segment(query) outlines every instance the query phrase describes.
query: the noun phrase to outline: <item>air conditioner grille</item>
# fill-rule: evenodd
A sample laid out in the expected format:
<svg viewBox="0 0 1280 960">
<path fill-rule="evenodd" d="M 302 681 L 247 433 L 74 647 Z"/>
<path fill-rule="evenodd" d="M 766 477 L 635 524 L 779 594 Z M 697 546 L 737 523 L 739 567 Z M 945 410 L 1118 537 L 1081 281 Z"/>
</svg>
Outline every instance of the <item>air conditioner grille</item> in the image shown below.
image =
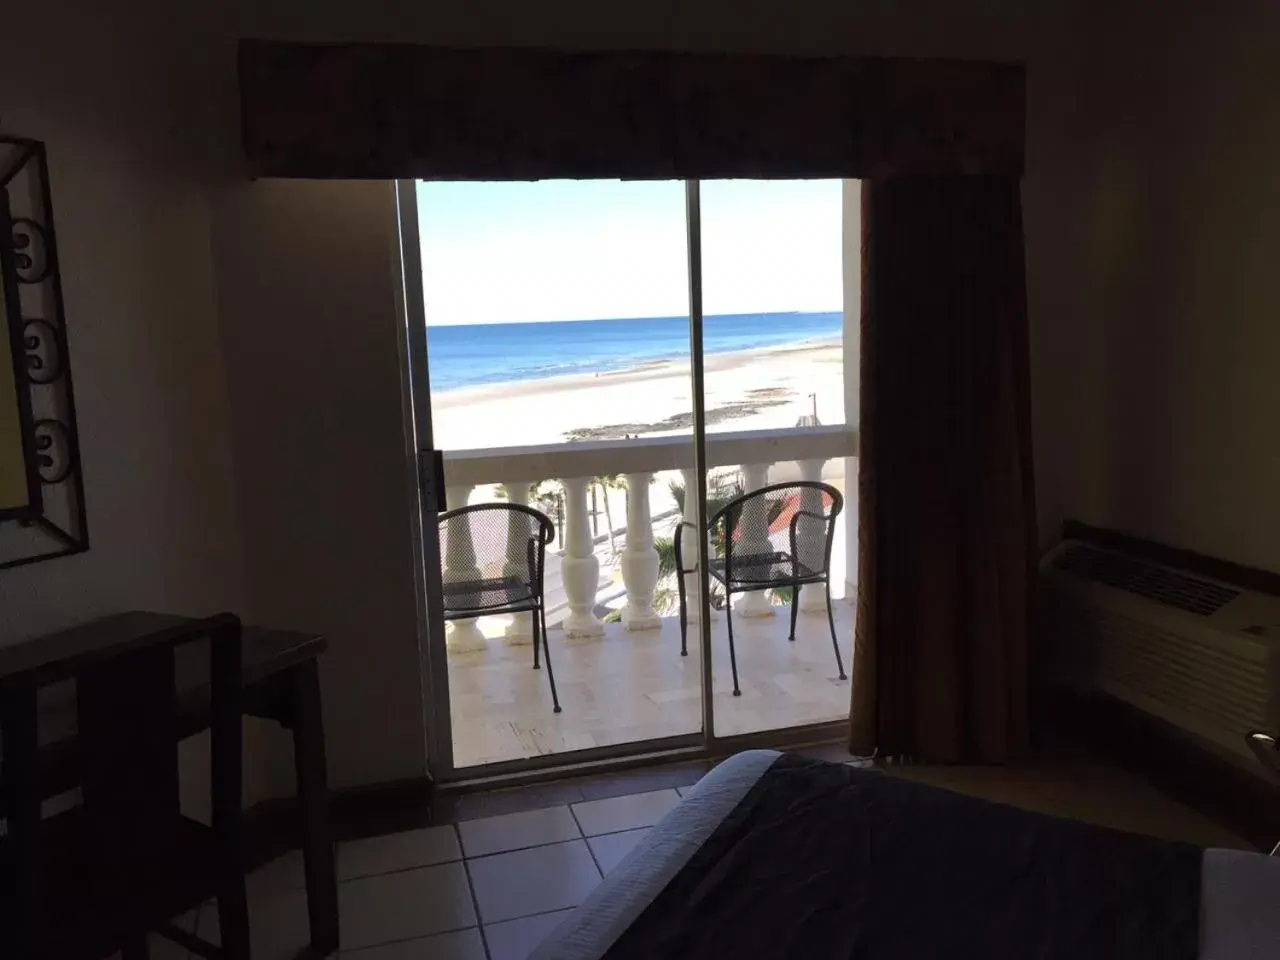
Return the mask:
<svg viewBox="0 0 1280 960">
<path fill-rule="evenodd" d="M 1201 616 L 1210 616 L 1240 595 L 1240 591 L 1213 582 L 1200 579 L 1150 563 L 1141 559 L 1088 546 L 1076 544 L 1062 551 L 1053 561 L 1053 568 L 1093 582 L 1099 583 Z"/>
</svg>

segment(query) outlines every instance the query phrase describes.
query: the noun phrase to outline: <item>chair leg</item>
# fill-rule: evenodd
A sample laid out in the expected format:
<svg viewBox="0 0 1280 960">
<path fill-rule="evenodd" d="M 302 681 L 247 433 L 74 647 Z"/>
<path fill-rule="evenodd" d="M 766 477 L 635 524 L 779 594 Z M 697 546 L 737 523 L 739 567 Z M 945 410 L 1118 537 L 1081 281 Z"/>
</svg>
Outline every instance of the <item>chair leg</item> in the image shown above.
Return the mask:
<svg viewBox="0 0 1280 960">
<path fill-rule="evenodd" d="M 831 635 L 839 672 L 839 679 L 843 680 L 847 679 L 840 652 L 834 624 L 834 619 L 829 580 L 824 582 L 826 596 L 827 610 Z"/>
<path fill-rule="evenodd" d="M 553 713 L 563 712 L 558 699 L 553 669 L 552 668 L 544 610 L 540 607 L 536 616 L 541 620 L 541 635 L 544 646 L 545 659 L 549 681 L 553 698 Z"/>
<path fill-rule="evenodd" d="M 677 570 L 677 587 L 679 603 L 681 642 L 681 656 L 687 656 L 687 620 L 686 597 L 683 572 Z"/>
<path fill-rule="evenodd" d="M 792 589 L 792 596 L 790 606 L 790 632 L 788 638 L 790 642 L 795 642 L 797 621 L 798 607 L 800 597 L 801 587 L 793 584 Z"/>
<path fill-rule="evenodd" d="M 531 611 L 531 623 L 533 644 L 534 660 L 533 669 L 537 670 L 540 669 L 539 656 L 539 619 L 536 611 Z M 517 617 L 522 614 L 516 614 Z"/>
<path fill-rule="evenodd" d="M 729 647 L 730 651 L 731 669 L 734 683 L 733 696 L 741 696 L 739 685 L 732 622 L 732 609 L 731 596 L 726 595 L 725 609 Z"/>
<path fill-rule="evenodd" d="M 335 852 L 333 842 L 327 767 L 327 759 L 317 661 L 313 658 L 291 670 L 295 775 L 301 823 L 305 886 L 312 956 L 324 957 L 336 952 L 339 944 L 339 923 Z M 231 895 L 236 899 L 244 894 L 243 876 Z M 245 950 L 249 946 L 246 931 Z"/>
<path fill-rule="evenodd" d="M 228 960 L 250 960 L 250 925 L 246 892 L 242 875 L 239 885 L 234 884 L 220 892 L 217 898 L 218 921 L 223 955 Z"/>
</svg>

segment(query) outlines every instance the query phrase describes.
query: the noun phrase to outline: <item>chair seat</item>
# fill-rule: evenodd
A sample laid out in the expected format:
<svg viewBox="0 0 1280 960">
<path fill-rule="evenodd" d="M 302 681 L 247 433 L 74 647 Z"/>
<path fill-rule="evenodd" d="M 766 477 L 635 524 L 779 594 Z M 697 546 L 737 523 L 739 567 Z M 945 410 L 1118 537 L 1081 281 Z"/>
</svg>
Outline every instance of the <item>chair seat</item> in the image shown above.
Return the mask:
<svg viewBox="0 0 1280 960">
<path fill-rule="evenodd" d="M 797 561 L 793 564 L 792 556 L 783 550 L 769 553 L 751 554 L 733 554 L 730 579 L 726 579 L 726 562 L 724 558 L 711 558 L 708 571 L 714 579 L 730 587 L 749 586 L 789 585 L 822 579 L 822 574 Z"/>
<path fill-rule="evenodd" d="M 446 582 L 443 585 L 443 602 L 445 619 L 459 618 L 493 612 L 532 609 L 536 606 L 536 592 L 532 584 L 519 577 L 509 576 L 494 578 Z"/>
</svg>

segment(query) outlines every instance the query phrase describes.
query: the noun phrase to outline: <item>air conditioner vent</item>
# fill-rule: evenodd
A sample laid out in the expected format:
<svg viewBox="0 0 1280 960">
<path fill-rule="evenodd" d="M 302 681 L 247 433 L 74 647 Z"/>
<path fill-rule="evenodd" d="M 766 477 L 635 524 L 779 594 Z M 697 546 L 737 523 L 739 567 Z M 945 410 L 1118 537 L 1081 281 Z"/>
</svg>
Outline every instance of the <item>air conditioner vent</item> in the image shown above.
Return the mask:
<svg viewBox="0 0 1280 960">
<path fill-rule="evenodd" d="M 1092 582 L 1099 583 L 1204 617 L 1208 617 L 1239 596 L 1241 591 L 1210 581 L 1204 580 L 1133 557 L 1081 544 L 1074 544 L 1061 551 L 1052 561 L 1053 568 Z"/>
</svg>

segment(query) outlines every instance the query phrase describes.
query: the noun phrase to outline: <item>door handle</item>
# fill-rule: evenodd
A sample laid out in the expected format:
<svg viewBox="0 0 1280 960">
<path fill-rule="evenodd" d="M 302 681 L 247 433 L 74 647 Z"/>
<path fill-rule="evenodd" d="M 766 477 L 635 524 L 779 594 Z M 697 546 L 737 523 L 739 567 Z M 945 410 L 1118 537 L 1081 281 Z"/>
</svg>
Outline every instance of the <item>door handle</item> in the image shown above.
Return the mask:
<svg viewBox="0 0 1280 960">
<path fill-rule="evenodd" d="M 443 451 L 436 449 L 419 451 L 418 457 L 420 494 L 424 504 L 433 504 L 436 512 L 441 513 L 447 510 Z"/>
</svg>

